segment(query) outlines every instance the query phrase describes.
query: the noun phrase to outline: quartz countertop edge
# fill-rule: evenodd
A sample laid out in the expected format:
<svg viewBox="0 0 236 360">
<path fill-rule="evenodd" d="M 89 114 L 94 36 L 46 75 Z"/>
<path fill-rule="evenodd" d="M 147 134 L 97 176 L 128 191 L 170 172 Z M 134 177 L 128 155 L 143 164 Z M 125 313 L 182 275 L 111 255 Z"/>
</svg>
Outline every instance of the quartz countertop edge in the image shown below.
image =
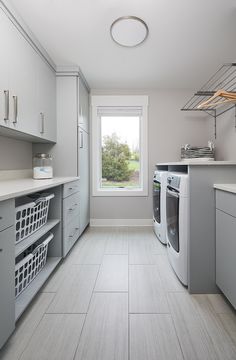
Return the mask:
<svg viewBox="0 0 236 360">
<path fill-rule="evenodd" d="M 236 184 L 214 184 L 214 188 L 220 190 L 226 191 L 227 192 L 236 193 Z"/>
<path fill-rule="evenodd" d="M 197 166 L 222 165 L 236 165 L 236 162 L 234 161 L 189 161 L 185 160 L 187 161 L 170 162 L 162 163 L 157 163 L 156 166 L 173 166 L 177 165 L 194 166 L 198 165 Z"/>
<path fill-rule="evenodd" d="M 39 191 L 45 190 L 51 188 L 70 182 L 74 181 L 79 180 L 79 177 L 55 177 L 52 179 L 43 179 L 37 180 L 30 178 L 23 178 L 8 180 L 0 180 L 0 201 L 15 198 L 29 194 Z"/>
</svg>

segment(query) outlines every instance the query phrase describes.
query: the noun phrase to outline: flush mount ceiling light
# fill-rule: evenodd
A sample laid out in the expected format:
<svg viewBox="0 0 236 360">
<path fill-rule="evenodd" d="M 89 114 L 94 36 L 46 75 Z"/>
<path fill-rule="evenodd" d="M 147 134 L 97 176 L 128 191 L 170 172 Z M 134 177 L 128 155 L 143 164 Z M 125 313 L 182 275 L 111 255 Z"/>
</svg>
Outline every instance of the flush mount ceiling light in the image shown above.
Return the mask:
<svg viewBox="0 0 236 360">
<path fill-rule="evenodd" d="M 110 31 L 112 39 L 118 44 L 125 47 L 134 47 L 144 42 L 148 35 L 149 30 L 147 24 L 141 19 L 137 17 L 133 16 L 124 16 L 115 20 L 110 27 Z"/>
</svg>

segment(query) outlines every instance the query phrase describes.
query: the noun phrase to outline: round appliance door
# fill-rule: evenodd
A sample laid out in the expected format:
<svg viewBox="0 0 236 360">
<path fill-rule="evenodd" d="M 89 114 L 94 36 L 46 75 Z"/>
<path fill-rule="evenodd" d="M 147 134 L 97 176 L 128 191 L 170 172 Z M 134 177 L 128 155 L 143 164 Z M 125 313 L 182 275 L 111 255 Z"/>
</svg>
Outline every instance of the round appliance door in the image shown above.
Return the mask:
<svg viewBox="0 0 236 360">
<path fill-rule="evenodd" d="M 161 220 L 161 186 L 160 182 L 154 179 L 153 182 L 153 215 L 155 220 L 160 224 Z"/>
<path fill-rule="evenodd" d="M 179 252 L 179 193 L 174 189 L 169 186 L 167 187 L 166 196 L 166 211 L 167 233 L 167 237 L 173 249 L 177 252 Z"/>
</svg>

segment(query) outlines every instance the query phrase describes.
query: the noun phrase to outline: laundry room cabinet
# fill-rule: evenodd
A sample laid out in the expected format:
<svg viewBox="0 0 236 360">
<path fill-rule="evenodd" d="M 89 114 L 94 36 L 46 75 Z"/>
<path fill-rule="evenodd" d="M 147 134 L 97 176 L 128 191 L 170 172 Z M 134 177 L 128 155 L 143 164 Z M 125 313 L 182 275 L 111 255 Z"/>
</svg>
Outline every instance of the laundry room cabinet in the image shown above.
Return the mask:
<svg viewBox="0 0 236 360">
<path fill-rule="evenodd" d="M 89 223 L 90 174 L 89 175 L 90 163 L 89 150 L 90 146 L 89 115 L 89 89 L 83 76 L 78 67 L 60 67 L 57 72 L 57 144 L 53 145 L 47 144 L 34 144 L 33 149 L 33 153 L 42 152 L 47 152 L 53 155 L 54 172 L 55 176 L 79 176 L 80 180 L 80 190 L 79 213 L 78 212 L 80 235 Z"/>
<path fill-rule="evenodd" d="M 234 307 L 236 309 L 236 264 L 235 260 L 236 248 L 236 236 L 235 238 L 236 230 L 236 194 L 219 190 L 216 190 L 216 283 Z"/>
<path fill-rule="evenodd" d="M 0 5 L 0 45 L 1 49 L 0 64 L 0 129 L 4 134 L 8 135 L 7 130 L 9 131 L 9 135 L 17 137 L 20 134 L 24 134 L 29 135 L 43 139 L 47 141 L 56 141 L 56 79 L 55 72 L 46 61 L 36 50 L 29 41 L 19 29 L 10 16 Z"/>
<path fill-rule="evenodd" d="M 4 326 L 0 326 L 0 349 L 2 346 L 13 331 L 15 327 L 15 306 L 14 291 L 15 275 L 14 270 L 15 262 L 14 247 L 15 249 L 14 237 L 15 233 L 13 224 L 14 220 L 12 215 L 14 211 L 14 200 L 8 200 L 0 203 L 0 211 L 1 215 L 0 220 L 0 291 L 1 295 L 0 308 L 0 324 L 4 324 Z"/>
</svg>

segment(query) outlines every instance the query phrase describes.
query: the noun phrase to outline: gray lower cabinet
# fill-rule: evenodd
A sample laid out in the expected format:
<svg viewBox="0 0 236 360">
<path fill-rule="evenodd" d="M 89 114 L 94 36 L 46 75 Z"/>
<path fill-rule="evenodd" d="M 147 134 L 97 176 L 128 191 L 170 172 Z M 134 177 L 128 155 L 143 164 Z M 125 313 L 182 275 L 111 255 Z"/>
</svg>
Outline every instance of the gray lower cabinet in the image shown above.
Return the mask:
<svg viewBox="0 0 236 360">
<path fill-rule="evenodd" d="M 63 190 L 63 256 L 64 258 L 78 239 L 80 234 L 80 194 L 78 190 L 80 185 L 78 180 L 65 184 Z"/>
<path fill-rule="evenodd" d="M 0 349 L 14 330 L 15 326 L 15 295 L 14 291 L 15 277 L 15 245 L 14 241 L 15 237 L 14 226 L 12 226 L 0 232 L 0 295 L 1 293 L 0 302 Z"/>
<path fill-rule="evenodd" d="M 217 285 L 225 295 L 234 307 L 236 308 L 236 239 L 236 214 L 233 210 L 236 206 L 236 194 L 229 193 L 217 190 L 216 191 L 216 283 Z M 234 204 L 234 207 L 231 205 Z"/>
</svg>

